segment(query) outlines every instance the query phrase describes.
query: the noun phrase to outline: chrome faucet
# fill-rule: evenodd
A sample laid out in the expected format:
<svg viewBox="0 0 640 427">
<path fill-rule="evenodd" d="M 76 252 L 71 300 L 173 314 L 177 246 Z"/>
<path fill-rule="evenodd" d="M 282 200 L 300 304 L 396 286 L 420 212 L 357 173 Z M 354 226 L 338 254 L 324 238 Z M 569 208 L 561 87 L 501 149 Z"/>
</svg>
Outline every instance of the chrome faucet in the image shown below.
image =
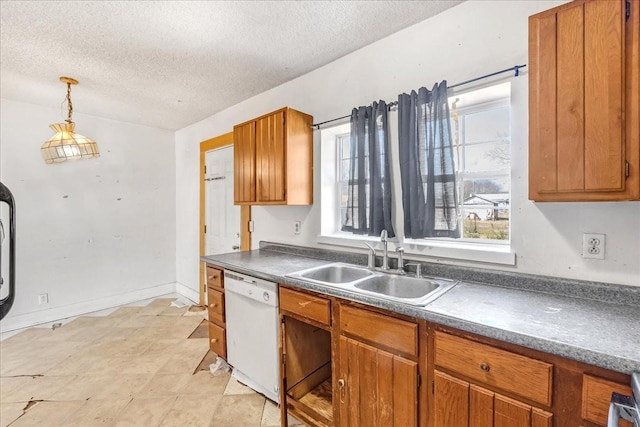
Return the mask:
<svg viewBox="0 0 640 427">
<path fill-rule="evenodd" d="M 363 242 L 368 248 L 369 251 L 368 256 L 368 268 L 372 270 L 375 269 L 375 261 L 376 253 L 374 248 L 369 243 L 365 242 Z"/>
<path fill-rule="evenodd" d="M 380 236 L 381 242 L 383 245 L 383 259 L 381 269 L 382 270 L 388 271 L 389 270 L 388 259 L 388 240 L 387 233 L 386 229 L 383 229 Z"/>
</svg>

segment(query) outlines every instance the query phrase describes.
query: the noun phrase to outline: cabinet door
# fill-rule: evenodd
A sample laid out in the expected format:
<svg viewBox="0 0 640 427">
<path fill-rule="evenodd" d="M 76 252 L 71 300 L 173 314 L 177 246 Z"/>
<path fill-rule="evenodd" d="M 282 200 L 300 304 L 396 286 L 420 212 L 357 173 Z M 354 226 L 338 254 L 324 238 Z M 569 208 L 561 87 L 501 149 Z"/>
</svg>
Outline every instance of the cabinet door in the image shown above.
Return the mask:
<svg viewBox="0 0 640 427">
<path fill-rule="evenodd" d="M 577 1 L 531 17 L 529 22 L 530 104 L 530 138 L 529 145 L 530 167 L 530 199 L 539 201 L 610 200 L 629 198 L 625 193 L 626 167 L 624 118 L 625 110 L 625 25 L 624 0 L 596 0 L 587 2 Z"/>
<path fill-rule="evenodd" d="M 251 122 L 240 125 L 234 127 L 234 204 L 246 204 L 255 202 L 256 198 L 256 170 L 255 157 L 256 155 L 255 122 Z"/>
<path fill-rule="evenodd" d="M 436 370 L 434 382 L 434 406 L 435 426 L 441 427 L 552 427 L 552 414 L 469 383 Z"/>
<path fill-rule="evenodd" d="M 281 111 L 264 117 L 256 121 L 256 159 L 257 163 L 256 172 L 257 202 L 285 202 L 285 148 L 284 125 L 284 111 Z"/>
<path fill-rule="evenodd" d="M 339 349 L 340 353 L 340 366 L 338 374 L 340 414 L 340 424 L 349 427 L 399 426 L 416 426 L 418 417 L 418 368 L 417 363 L 340 335 Z"/>
<path fill-rule="evenodd" d="M 434 388 L 435 396 L 435 426 L 461 427 L 469 427 L 469 384 L 458 379 L 436 371 Z M 491 410 L 491 416 L 493 411 Z"/>
</svg>

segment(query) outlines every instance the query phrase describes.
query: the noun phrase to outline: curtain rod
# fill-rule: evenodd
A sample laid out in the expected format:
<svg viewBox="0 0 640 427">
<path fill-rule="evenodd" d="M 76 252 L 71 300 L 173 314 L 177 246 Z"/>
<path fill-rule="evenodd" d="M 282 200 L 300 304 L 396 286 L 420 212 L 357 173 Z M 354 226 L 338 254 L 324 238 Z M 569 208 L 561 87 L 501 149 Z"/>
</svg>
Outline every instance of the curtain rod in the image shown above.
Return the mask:
<svg viewBox="0 0 640 427">
<path fill-rule="evenodd" d="M 516 65 L 512 67 L 498 71 L 478 77 L 462 82 L 450 86 L 446 89 L 451 89 L 471 83 L 501 74 L 513 71 L 514 73 L 514 77 L 519 77 L 520 69 L 527 66 L 527 64 L 522 65 Z M 341 117 L 310 125 L 318 131 L 322 125 L 351 117 L 351 115 L 347 115 Z M 398 104 L 397 100 L 387 104 L 388 108 L 392 107 Z"/>
</svg>

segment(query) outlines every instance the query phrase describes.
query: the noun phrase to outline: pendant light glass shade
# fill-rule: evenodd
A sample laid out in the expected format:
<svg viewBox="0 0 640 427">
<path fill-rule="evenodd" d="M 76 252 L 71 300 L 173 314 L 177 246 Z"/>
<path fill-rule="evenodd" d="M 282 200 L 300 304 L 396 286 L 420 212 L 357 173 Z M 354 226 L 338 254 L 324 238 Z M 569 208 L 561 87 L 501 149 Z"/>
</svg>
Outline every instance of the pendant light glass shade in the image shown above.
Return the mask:
<svg viewBox="0 0 640 427">
<path fill-rule="evenodd" d="M 57 163 L 69 160 L 96 157 L 100 156 L 96 142 L 80 134 L 74 133 L 75 123 L 56 123 L 49 126 L 55 133 L 50 139 L 45 142 L 41 148 L 43 157 L 46 163 Z"/>
<path fill-rule="evenodd" d="M 70 86 L 78 83 L 77 80 L 67 77 L 60 77 L 61 81 L 67 84 L 67 94 L 66 99 L 68 106 L 68 117 L 65 123 L 54 123 L 49 126 L 56 133 L 45 142 L 41 148 L 42 155 L 46 163 L 58 163 L 71 160 L 95 157 L 99 157 L 99 151 L 96 142 L 84 136 L 74 132 L 75 124 L 72 120 L 72 114 L 73 108 L 71 100 L 71 93 Z"/>
</svg>

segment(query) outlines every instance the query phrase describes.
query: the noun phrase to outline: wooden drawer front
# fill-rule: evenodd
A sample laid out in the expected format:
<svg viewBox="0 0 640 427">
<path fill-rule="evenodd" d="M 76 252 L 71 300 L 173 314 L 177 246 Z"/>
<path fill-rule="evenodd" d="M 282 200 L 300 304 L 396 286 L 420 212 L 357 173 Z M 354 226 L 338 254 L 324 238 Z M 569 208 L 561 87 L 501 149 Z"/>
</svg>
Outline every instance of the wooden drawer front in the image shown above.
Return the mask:
<svg viewBox="0 0 640 427">
<path fill-rule="evenodd" d="M 348 306 L 340 306 L 340 326 L 341 332 L 345 332 L 365 339 L 377 344 L 414 356 L 418 356 L 418 325 L 414 323 L 401 320 L 370 311 Z"/>
<path fill-rule="evenodd" d="M 609 405 L 613 391 L 624 395 L 631 395 L 631 390 L 628 385 L 622 384 L 599 378 L 587 375 L 583 375 L 582 412 L 582 418 L 602 426 L 607 426 Z M 621 421 L 619 426 L 632 426 L 630 422 Z"/>
<path fill-rule="evenodd" d="M 330 301 L 323 298 L 281 287 L 279 290 L 279 302 L 281 311 L 287 311 L 318 322 L 325 325 L 331 325 L 330 306 Z"/>
<path fill-rule="evenodd" d="M 207 287 L 208 303 L 208 310 L 209 320 L 219 323 L 225 323 L 224 312 L 224 294 L 221 292 Z"/>
<path fill-rule="evenodd" d="M 210 322 L 209 323 L 209 331 L 210 349 L 219 356 L 226 358 L 226 340 L 225 329 L 222 328 Z"/>
<path fill-rule="evenodd" d="M 548 406 L 551 406 L 552 384 L 552 373 L 553 365 L 459 337 L 436 331 L 435 336 L 435 364 L 485 384 L 505 390 Z"/>
<path fill-rule="evenodd" d="M 222 288 L 224 287 L 223 282 L 223 271 L 217 269 L 208 265 L 207 264 L 206 273 L 206 282 L 208 287 L 213 287 Z"/>
</svg>

